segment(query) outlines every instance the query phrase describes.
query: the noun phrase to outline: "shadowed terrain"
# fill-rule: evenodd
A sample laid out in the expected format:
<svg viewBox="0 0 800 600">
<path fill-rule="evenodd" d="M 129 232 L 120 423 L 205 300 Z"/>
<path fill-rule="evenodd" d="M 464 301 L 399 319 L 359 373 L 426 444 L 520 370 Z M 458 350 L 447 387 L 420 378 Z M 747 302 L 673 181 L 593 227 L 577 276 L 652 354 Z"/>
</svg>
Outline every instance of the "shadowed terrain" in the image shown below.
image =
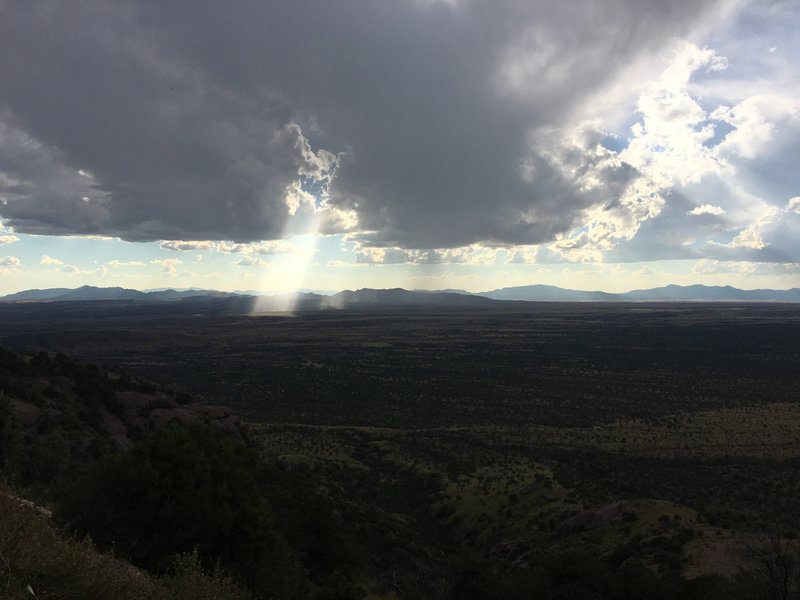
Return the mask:
<svg viewBox="0 0 800 600">
<path fill-rule="evenodd" d="M 725 585 L 760 585 L 756 547 L 764 531 L 781 530 L 790 541 L 800 506 L 800 381 L 795 370 L 800 361 L 800 307 L 789 304 L 586 304 L 499 303 L 488 309 L 386 308 L 249 315 L 228 298 L 161 303 L 158 308 L 125 301 L 11 304 L 0 306 L 1 343 L 9 349 L 68 353 L 78 359 L 116 366 L 140 380 L 150 379 L 212 404 L 224 404 L 248 421 L 248 435 L 269 464 L 310 477 L 353 536 L 352 544 L 362 561 L 354 578 L 371 597 L 468 597 L 462 587 L 512 598 L 509 586 L 541 592 L 576 563 L 598 565 L 598 577 L 636 578 L 636 564 L 661 582 L 666 598 L 687 582 L 702 587 L 709 576 L 720 576 L 706 597 L 737 598 Z M 135 403 L 136 397 L 127 392 L 116 398 Z"/>
</svg>

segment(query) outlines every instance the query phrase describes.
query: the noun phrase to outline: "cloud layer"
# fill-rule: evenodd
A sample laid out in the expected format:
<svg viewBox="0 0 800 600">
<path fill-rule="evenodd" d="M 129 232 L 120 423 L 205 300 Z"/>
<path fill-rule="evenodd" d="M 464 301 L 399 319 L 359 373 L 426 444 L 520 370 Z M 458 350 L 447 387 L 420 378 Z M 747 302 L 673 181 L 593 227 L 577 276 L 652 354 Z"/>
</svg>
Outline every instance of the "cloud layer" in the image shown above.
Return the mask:
<svg viewBox="0 0 800 600">
<path fill-rule="evenodd" d="M 362 246 L 414 249 L 455 248 L 477 243 L 534 244 L 552 241 L 582 221 L 585 209 L 617 200 L 638 173 L 612 156 L 595 156 L 591 162 L 564 143 L 564 131 L 581 109 L 631 65 L 655 55 L 667 44 L 721 18 L 732 2 L 618 0 L 601 6 L 590 0 L 562 3 L 399 0 L 395 2 L 324 1 L 200 3 L 79 0 L 72 2 L 7 2 L 0 25 L 0 149 L 2 156 L 0 216 L 18 233 L 115 235 L 129 240 L 271 240 L 293 231 L 351 231 Z M 563 168 L 570 163 L 594 184 Z"/>
<path fill-rule="evenodd" d="M 19 234 L 114 236 L 133 241 L 161 241 L 161 249 L 239 254 L 239 266 L 265 266 L 264 256 L 297 253 L 283 238 L 304 234 L 345 233 L 355 264 L 495 264 L 501 256 L 507 263 L 622 262 L 668 259 L 800 263 L 800 173 L 794 164 L 800 149 L 800 88 L 795 61 L 800 10 L 794 2 L 658 0 L 543 2 L 455 0 L 235 2 L 221 3 L 77 0 L 73 2 L 11 0 L 4 6 L 0 32 L 0 246 L 15 243 Z M 174 275 L 179 259 L 164 259 L 157 266 Z"/>
</svg>

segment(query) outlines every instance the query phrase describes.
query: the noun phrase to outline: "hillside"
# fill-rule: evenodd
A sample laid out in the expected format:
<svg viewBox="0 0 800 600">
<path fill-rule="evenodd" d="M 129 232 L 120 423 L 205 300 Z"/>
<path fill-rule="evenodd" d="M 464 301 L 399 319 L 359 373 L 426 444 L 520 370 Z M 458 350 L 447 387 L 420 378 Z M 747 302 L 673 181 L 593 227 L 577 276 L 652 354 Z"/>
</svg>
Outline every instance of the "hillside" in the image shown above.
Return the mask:
<svg viewBox="0 0 800 600">
<path fill-rule="evenodd" d="M 28 584 L 40 598 L 112 597 L 127 598 L 205 598 L 272 597 L 316 597 L 319 590 L 338 590 L 342 598 L 351 597 L 352 579 L 337 572 L 353 568 L 345 539 L 329 504 L 307 477 L 266 463 L 254 449 L 240 420 L 226 408 L 195 402 L 190 396 L 107 368 L 74 362 L 62 354 L 13 354 L 0 348 L 0 482 L 0 536 L 0 574 L 11 597 L 26 597 Z M 219 568 L 231 573 L 237 584 L 223 575 Z"/>
<path fill-rule="evenodd" d="M 66 498 L 66 482 L 83 479 L 105 457 L 129 450 L 137 441 L 170 421 L 212 424 L 229 435 L 242 436 L 239 421 L 223 408 L 192 404 L 188 396 L 171 393 L 150 383 L 132 379 L 117 372 L 75 363 L 62 354 L 51 359 L 47 354 L 16 355 L 0 349 L 0 556 L 5 557 L 0 567 L 4 598 L 90 598 L 111 597 L 124 599 L 245 598 L 249 596 L 220 573 L 206 576 L 196 554 L 177 555 L 167 571 L 159 575 L 147 574 L 118 557 L 98 552 L 89 540 L 77 538 L 58 526 L 52 514 Z"/>
<path fill-rule="evenodd" d="M 150 575 L 109 553 L 104 554 L 97 551 L 88 539 L 80 541 L 59 530 L 48 516 L 15 495 L 16 491 L 0 483 L 0 556 L 4 557 L 0 570 L 3 584 L 1 597 L 10 600 L 85 598 L 115 598 L 121 600 L 186 600 L 190 598 L 200 600 L 245 599 L 251 597 L 246 592 L 236 587 L 231 580 L 220 573 L 209 575 L 204 572 L 196 554 L 177 556 L 169 573 L 161 576 Z"/>
<path fill-rule="evenodd" d="M 31 487 L 36 494 L 46 498 L 52 490 L 45 487 L 46 483 L 74 477 L 95 459 L 104 455 L 131 448 L 133 444 L 172 422 L 186 424 L 201 423 L 211 425 L 243 440 L 246 435 L 239 419 L 226 408 L 195 403 L 190 396 L 159 387 L 149 382 L 135 379 L 113 370 L 73 362 L 62 353 L 51 358 L 47 353 L 19 356 L 0 349 L 0 401 L 5 412 L 4 443 L 1 465 L 16 483 L 24 487 Z"/>
</svg>

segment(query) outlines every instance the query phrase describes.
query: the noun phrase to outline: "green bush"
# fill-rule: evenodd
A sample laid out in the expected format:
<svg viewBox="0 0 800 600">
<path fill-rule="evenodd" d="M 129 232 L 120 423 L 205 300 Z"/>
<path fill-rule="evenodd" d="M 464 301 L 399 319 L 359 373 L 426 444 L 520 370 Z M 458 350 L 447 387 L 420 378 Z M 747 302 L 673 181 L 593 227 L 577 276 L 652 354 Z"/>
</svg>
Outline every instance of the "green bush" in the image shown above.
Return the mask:
<svg viewBox="0 0 800 600">
<path fill-rule="evenodd" d="M 206 570 L 218 564 L 260 596 L 284 598 L 306 598 L 336 580 L 341 588 L 342 572 L 348 570 L 346 543 L 339 539 L 334 517 L 304 480 L 266 465 L 258 453 L 236 440 L 208 426 L 186 427 L 174 424 L 160 430 L 129 452 L 107 460 L 69 492 L 60 514 L 81 534 L 89 534 L 102 549 L 114 548 L 117 554 L 152 572 L 165 572 L 173 556 L 195 550 Z"/>
</svg>

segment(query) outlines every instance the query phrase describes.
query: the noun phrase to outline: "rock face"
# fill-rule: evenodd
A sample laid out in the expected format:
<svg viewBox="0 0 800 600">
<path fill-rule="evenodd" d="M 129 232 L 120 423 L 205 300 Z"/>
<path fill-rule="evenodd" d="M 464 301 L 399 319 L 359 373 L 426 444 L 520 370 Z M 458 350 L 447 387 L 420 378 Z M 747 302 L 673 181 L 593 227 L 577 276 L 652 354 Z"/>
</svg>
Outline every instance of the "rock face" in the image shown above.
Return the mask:
<svg viewBox="0 0 800 600">
<path fill-rule="evenodd" d="M 0 348 L 0 410 L 0 425 L 4 415 L 10 413 L 12 426 L 27 446 L 48 436 L 54 437 L 51 441 L 76 458 L 94 445 L 110 443 L 120 449 L 130 448 L 134 442 L 173 422 L 184 424 L 208 424 L 244 441 L 248 441 L 244 423 L 227 408 L 193 401 L 190 396 L 136 381 L 119 373 L 69 362 L 65 359 L 56 361 L 44 356 L 17 356 L 6 353 Z"/>
<path fill-rule="evenodd" d="M 114 395 L 113 411 L 105 406 L 98 408 L 101 428 L 121 449 L 129 449 L 136 440 L 149 435 L 156 430 L 173 422 L 184 424 L 208 424 L 244 441 L 248 439 L 244 425 L 239 417 L 226 407 L 199 403 L 179 403 L 167 394 L 159 393 L 150 394 L 133 391 L 120 391 Z M 43 408 L 21 400 L 11 399 L 10 406 L 19 425 L 33 433 L 43 421 L 43 417 L 60 412 L 55 408 L 47 407 Z"/>
<path fill-rule="evenodd" d="M 115 398 L 118 408 L 115 414 L 103 408 L 104 424 L 110 436 L 123 448 L 130 447 L 136 438 L 149 435 L 156 430 L 173 422 L 184 424 L 209 424 L 246 442 L 247 436 L 241 419 L 225 407 L 198 403 L 180 404 L 165 394 L 147 394 L 130 391 L 116 392 Z"/>
<path fill-rule="evenodd" d="M 239 424 L 239 419 L 227 407 L 197 403 L 178 403 L 166 394 L 148 394 L 131 391 L 124 391 L 115 393 L 116 401 L 120 407 L 124 422 L 128 424 L 145 426 L 148 422 L 157 425 L 163 425 L 176 420 L 185 424 L 202 422 L 219 426 L 223 429 L 230 429 L 231 424 Z"/>
</svg>

